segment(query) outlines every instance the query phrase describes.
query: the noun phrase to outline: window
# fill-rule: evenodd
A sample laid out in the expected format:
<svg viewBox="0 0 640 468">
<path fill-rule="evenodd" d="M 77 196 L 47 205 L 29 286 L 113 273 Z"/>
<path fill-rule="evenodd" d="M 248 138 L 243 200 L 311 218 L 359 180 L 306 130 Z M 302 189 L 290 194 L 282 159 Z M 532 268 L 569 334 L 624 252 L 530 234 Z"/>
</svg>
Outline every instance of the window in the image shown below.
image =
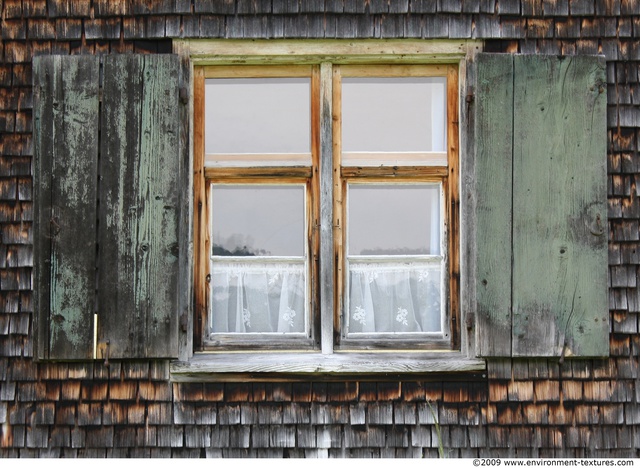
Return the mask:
<svg viewBox="0 0 640 468">
<path fill-rule="evenodd" d="M 323 74 L 320 66 L 204 67 L 197 70 L 196 89 L 196 122 L 203 138 L 195 142 L 204 171 L 196 196 L 205 206 L 196 222 L 200 233 L 196 270 L 203 349 L 324 349 L 322 337 L 331 336 L 331 346 L 337 350 L 382 348 L 453 349 L 458 345 L 454 322 L 457 315 L 457 255 L 457 223 L 449 205 L 457 199 L 457 67 L 452 65 L 378 66 L 327 65 Z M 322 94 L 329 91 L 332 108 L 331 120 L 320 116 Z M 330 242 L 330 255 L 322 256 L 321 245 Z M 330 262 L 331 273 L 323 276 L 321 268 Z M 323 220 L 320 207 L 332 209 Z M 328 235 L 322 238 L 321 229 L 329 223 Z M 323 303 L 321 295 L 332 295 L 332 301 Z"/>
<path fill-rule="evenodd" d="M 194 61 L 193 79 L 177 55 L 43 56 L 34 58 L 34 356 L 54 360 L 181 358 L 172 364 L 172 380 L 219 379 L 225 374 L 256 373 L 268 379 L 279 373 L 300 377 L 485 370 L 484 357 L 587 357 L 608 355 L 606 195 L 606 92 L 604 58 L 473 54 L 469 43 L 414 41 L 266 41 L 188 41 L 175 47 Z M 218 107 L 205 104 L 207 80 L 220 90 Z M 375 350 L 425 350 L 426 352 L 368 353 Z M 458 158 L 458 119 L 464 150 Z M 457 96 L 463 89 L 468 98 L 459 107 Z M 193 110 L 185 98 L 193 88 Z M 194 348 L 222 352 L 193 353 Z"/>
</svg>

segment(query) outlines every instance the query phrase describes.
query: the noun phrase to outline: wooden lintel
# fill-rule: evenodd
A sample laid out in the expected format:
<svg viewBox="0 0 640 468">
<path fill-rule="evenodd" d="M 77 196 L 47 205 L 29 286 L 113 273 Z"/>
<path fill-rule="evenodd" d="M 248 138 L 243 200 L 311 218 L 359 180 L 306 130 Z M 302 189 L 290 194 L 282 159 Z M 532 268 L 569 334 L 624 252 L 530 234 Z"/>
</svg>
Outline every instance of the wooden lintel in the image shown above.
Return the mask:
<svg viewBox="0 0 640 468">
<path fill-rule="evenodd" d="M 342 39 L 320 40 L 219 40 L 185 39 L 174 41 L 174 50 L 182 54 L 189 55 L 196 65 L 219 64 L 254 64 L 319 63 L 326 60 L 337 63 L 454 63 L 480 49 L 483 41 L 471 40 L 453 40 L 449 39 L 428 41 L 408 39 L 366 40 L 346 40 Z"/>
</svg>

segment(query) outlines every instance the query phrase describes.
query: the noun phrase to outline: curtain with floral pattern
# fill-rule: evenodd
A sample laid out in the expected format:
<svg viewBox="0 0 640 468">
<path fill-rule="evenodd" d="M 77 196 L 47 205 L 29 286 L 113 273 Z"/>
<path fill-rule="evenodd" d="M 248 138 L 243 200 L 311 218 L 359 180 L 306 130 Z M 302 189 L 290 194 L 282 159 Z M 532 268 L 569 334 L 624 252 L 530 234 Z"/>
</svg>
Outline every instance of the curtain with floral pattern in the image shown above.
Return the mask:
<svg viewBox="0 0 640 468">
<path fill-rule="evenodd" d="M 441 298 L 441 268 L 439 263 L 416 262 L 406 263 L 371 263 L 349 262 L 349 273 L 348 334 L 359 333 L 442 332 Z"/>
<path fill-rule="evenodd" d="M 210 316 L 210 332 L 217 333 L 305 333 L 306 289 L 306 278 L 304 262 L 296 263 L 289 263 L 261 261 L 241 262 L 229 262 L 211 261 L 211 294 L 212 312 Z"/>
</svg>

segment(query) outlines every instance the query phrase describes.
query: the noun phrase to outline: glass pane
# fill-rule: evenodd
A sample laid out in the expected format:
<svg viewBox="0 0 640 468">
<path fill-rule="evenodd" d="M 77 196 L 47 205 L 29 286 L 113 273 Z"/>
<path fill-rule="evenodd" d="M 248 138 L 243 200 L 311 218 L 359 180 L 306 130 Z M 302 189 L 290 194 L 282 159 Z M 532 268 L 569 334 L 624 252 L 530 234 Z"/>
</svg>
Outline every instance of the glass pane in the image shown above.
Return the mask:
<svg viewBox="0 0 640 468">
<path fill-rule="evenodd" d="M 383 263 L 349 262 L 349 306 L 348 327 L 349 333 L 424 333 L 442 331 L 441 314 L 441 267 L 439 263 L 424 263 L 416 262 L 406 263 L 395 262 Z"/>
<path fill-rule="evenodd" d="M 292 262 L 261 261 L 241 263 L 225 262 L 217 260 L 211 262 L 211 297 L 212 309 L 210 328 L 211 333 L 303 333 L 306 329 L 306 269 L 304 261 Z"/>
<path fill-rule="evenodd" d="M 305 252 L 305 186 L 231 185 L 211 184 L 212 200 L 212 233 L 213 255 L 228 256 L 296 256 L 303 257 Z"/>
<path fill-rule="evenodd" d="M 365 185 L 349 184 L 348 189 L 348 255 L 440 255 L 440 232 L 442 224 L 440 210 L 440 184 L 369 184 Z"/>
<path fill-rule="evenodd" d="M 421 78 L 343 78 L 342 83 L 342 151 L 347 152 L 353 151 L 364 152 L 412 152 L 445 151 L 446 105 L 446 77 L 423 77 Z"/>
<path fill-rule="evenodd" d="M 239 79 L 207 79 L 205 85 L 205 153 L 210 154 L 261 153 L 310 153 L 310 78 L 241 78 Z"/>
</svg>

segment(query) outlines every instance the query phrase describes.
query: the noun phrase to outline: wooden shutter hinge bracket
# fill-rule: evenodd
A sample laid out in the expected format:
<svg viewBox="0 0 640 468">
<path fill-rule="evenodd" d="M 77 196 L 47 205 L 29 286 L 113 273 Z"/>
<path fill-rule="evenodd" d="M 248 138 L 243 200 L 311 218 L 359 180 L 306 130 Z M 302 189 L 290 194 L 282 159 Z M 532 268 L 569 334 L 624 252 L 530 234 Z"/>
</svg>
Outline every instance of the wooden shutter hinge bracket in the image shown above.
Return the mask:
<svg viewBox="0 0 640 468">
<path fill-rule="evenodd" d="M 475 314 L 473 313 L 467 313 L 466 315 L 465 322 L 466 328 L 469 330 L 473 329 L 473 328 L 475 324 Z"/>
<path fill-rule="evenodd" d="M 180 328 L 183 333 L 186 333 L 188 329 L 188 315 L 185 311 L 180 315 L 179 322 Z"/>
<path fill-rule="evenodd" d="M 189 102 L 190 93 L 186 87 L 183 86 L 179 88 L 179 97 L 180 101 L 183 105 L 187 105 Z"/>
<path fill-rule="evenodd" d="M 468 105 L 469 104 L 473 103 L 475 99 L 475 95 L 472 87 L 469 87 L 467 93 L 465 97 L 465 101 Z"/>
<path fill-rule="evenodd" d="M 104 366 L 108 368 L 110 365 L 109 359 L 110 355 L 110 341 L 108 338 L 107 340 L 98 344 L 98 350 L 100 355 L 100 359 L 104 358 Z"/>
</svg>

